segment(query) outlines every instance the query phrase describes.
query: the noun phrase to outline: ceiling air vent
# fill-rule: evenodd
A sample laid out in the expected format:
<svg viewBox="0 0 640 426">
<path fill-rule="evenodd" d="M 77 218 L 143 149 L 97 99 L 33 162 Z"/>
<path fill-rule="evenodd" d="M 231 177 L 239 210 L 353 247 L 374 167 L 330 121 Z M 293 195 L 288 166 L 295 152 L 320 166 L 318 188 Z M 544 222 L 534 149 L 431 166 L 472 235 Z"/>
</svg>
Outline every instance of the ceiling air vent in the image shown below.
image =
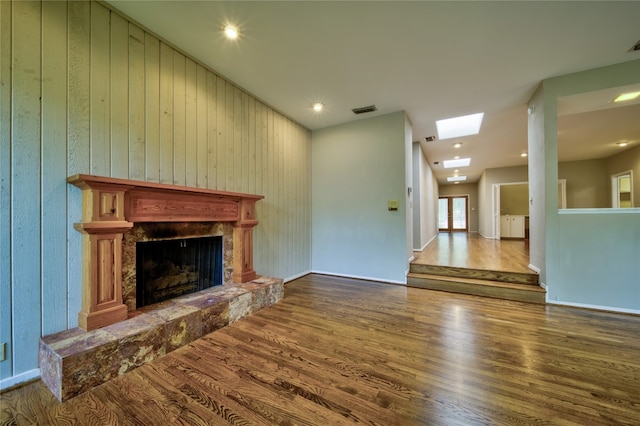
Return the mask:
<svg viewBox="0 0 640 426">
<path fill-rule="evenodd" d="M 361 114 L 376 111 L 377 109 L 378 108 L 374 105 L 369 105 L 371 106 L 368 106 L 357 108 L 352 109 L 353 113 L 356 114 Z"/>
<path fill-rule="evenodd" d="M 429 137 L 425 137 L 426 142 L 432 142 L 436 140 L 436 137 L 434 136 L 427 136 Z"/>
<path fill-rule="evenodd" d="M 629 51 L 631 52 L 632 51 L 640 51 L 640 39 Z"/>
</svg>

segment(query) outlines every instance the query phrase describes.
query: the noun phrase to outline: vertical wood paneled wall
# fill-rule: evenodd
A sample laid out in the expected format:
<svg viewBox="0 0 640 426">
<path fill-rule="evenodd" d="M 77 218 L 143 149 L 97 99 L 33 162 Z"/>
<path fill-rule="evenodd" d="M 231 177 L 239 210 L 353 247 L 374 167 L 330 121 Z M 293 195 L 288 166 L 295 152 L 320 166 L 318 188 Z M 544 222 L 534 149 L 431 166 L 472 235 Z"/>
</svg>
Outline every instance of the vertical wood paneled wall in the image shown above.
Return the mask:
<svg viewBox="0 0 640 426">
<path fill-rule="evenodd" d="M 84 1 L 0 1 L 0 132 L 1 146 L 0 169 L 0 317 L 0 342 L 7 342 L 8 359 L 0 363 L 0 378 L 5 381 L 37 368 L 38 337 L 76 326 L 81 294 L 80 235 L 72 227 L 81 217 L 81 192 L 65 183 L 68 175 L 83 173 L 265 195 L 256 207 L 260 224 L 255 232 L 255 270 L 260 274 L 288 278 L 310 271 L 310 173 L 311 133 L 223 78 L 99 3 Z"/>
</svg>

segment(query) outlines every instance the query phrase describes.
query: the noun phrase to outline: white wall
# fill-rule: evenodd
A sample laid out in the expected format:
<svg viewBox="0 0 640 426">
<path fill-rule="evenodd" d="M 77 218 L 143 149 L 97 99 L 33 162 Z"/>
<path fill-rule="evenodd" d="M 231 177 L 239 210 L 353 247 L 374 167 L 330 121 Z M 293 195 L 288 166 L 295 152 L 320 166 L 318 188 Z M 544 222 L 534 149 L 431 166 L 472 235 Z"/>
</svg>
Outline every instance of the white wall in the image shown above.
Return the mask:
<svg viewBox="0 0 640 426">
<path fill-rule="evenodd" d="M 404 194 L 407 207 L 405 211 L 406 237 L 405 242 L 407 265 L 406 273 L 410 272 L 409 271 L 408 263 L 413 259 L 413 214 L 414 212 L 413 197 L 409 189 L 413 186 L 413 161 L 412 142 L 413 138 L 412 133 L 412 125 L 406 114 L 404 114 L 404 129 L 405 181 L 405 190 Z"/>
<path fill-rule="evenodd" d="M 559 211 L 557 207 L 557 183 L 558 175 L 557 152 L 557 97 L 636 83 L 640 82 L 640 60 L 624 63 L 545 80 L 541 91 L 531 101 L 539 105 L 542 99 L 544 107 L 536 110 L 536 114 L 545 114 L 536 118 L 536 132 L 530 132 L 530 162 L 532 151 L 544 153 L 544 158 L 537 158 L 535 163 L 530 163 L 530 167 L 544 170 L 545 263 L 548 302 L 594 307 L 640 313 L 640 226 L 640 209 L 571 209 Z M 540 241 L 531 239 L 531 251 Z M 544 133 L 538 132 L 542 126 Z"/>
<path fill-rule="evenodd" d="M 547 147 L 541 142 L 544 138 L 544 102 L 542 85 L 540 85 L 529 102 L 528 127 L 528 177 L 530 202 L 529 207 L 529 223 L 530 227 L 529 246 L 530 265 L 539 271 L 541 284 L 546 285 L 546 248 L 545 241 L 551 230 L 546 228 L 546 219 L 545 215 L 546 207 L 546 173 L 556 173 L 552 163 L 547 163 L 547 158 L 553 156 L 553 152 L 547 153 Z M 555 192 L 556 198 L 554 202 L 557 206 L 557 183 Z M 557 162 L 557 151 L 555 160 L 548 160 Z"/>
<path fill-rule="evenodd" d="M 83 173 L 266 195 L 256 206 L 259 223 L 254 233 L 254 267 L 259 274 L 288 278 L 311 270 L 311 211 L 310 172 L 311 136 L 310 132 L 118 14 L 95 2 L 45 2 L 1 1 L 0 6 L 0 326 L 0 342 L 7 342 L 8 359 L 0 363 L 0 388 L 36 375 L 39 337 L 76 326 L 81 303 L 81 236 L 72 226 L 82 218 L 80 190 L 66 183 L 67 176 Z"/>
<path fill-rule="evenodd" d="M 407 241 L 408 214 L 407 177 L 406 150 L 411 148 L 406 143 L 405 112 L 394 113 L 318 130 L 312 132 L 312 269 L 316 272 L 373 279 L 391 282 L 406 283 L 405 272 L 408 266 L 407 245 L 411 250 L 411 241 Z M 399 203 L 399 211 L 388 211 L 388 202 L 391 198 Z"/>
<path fill-rule="evenodd" d="M 414 209 L 413 250 L 420 251 L 426 247 L 426 245 L 436 237 L 438 232 L 437 224 L 438 206 L 438 184 L 429 163 L 418 141 L 413 144 L 413 197 Z"/>
</svg>

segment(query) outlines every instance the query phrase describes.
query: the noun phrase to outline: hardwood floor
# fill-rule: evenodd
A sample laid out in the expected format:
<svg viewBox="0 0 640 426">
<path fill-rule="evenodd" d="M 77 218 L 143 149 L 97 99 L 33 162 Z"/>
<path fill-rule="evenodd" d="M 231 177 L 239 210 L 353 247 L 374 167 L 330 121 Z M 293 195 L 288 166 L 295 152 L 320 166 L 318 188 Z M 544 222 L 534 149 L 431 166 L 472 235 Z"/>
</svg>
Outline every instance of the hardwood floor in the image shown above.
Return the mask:
<svg viewBox="0 0 640 426">
<path fill-rule="evenodd" d="M 57 403 L 39 381 L 1 395 L 0 424 L 42 424 L 213 425 L 222 424 L 251 425 L 336 425 L 358 423 L 385 425 L 617 425 L 638 425 L 640 418 L 640 317 L 468 296 L 334 277 L 310 275 L 287 284 L 284 300 L 62 404 Z"/>
<path fill-rule="evenodd" d="M 480 269 L 497 270 L 528 273 L 533 272 L 528 268 L 529 262 L 529 247 L 528 240 L 500 240 L 486 239 L 476 233 L 455 232 L 453 233 L 439 233 L 435 240 L 430 243 L 423 251 L 414 253 L 416 257 L 413 263 Z"/>
</svg>

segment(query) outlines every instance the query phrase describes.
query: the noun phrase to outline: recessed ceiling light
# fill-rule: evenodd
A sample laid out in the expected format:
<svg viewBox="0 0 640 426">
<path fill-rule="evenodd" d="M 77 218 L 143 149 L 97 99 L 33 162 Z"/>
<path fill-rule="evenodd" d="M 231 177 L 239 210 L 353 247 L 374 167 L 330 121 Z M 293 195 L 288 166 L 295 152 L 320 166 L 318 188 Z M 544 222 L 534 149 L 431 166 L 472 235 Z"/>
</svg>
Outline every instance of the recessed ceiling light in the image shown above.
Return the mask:
<svg viewBox="0 0 640 426">
<path fill-rule="evenodd" d="M 523 153 L 519 156 L 523 157 L 527 157 L 529 155 L 527 153 Z"/>
<path fill-rule="evenodd" d="M 637 99 L 640 95 L 640 91 L 636 92 L 623 93 L 616 98 L 615 97 L 614 102 L 622 102 Z"/>
<path fill-rule="evenodd" d="M 456 143 L 455 145 L 454 143 L 454 148 L 459 148 L 463 145 L 460 143 Z"/>
<path fill-rule="evenodd" d="M 624 147 L 628 145 L 628 143 L 626 142 L 619 142 L 615 144 L 618 146 L 623 147 Z"/>
<path fill-rule="evenodd" d="M 480 129 L 484 113 L 478 113 L 469 115 L 440 120 L 436 121 L 439 140 L 478 134 Z"/>
<path fill-rule="evenodd" d="M 454 173 L 458 173 L 459 171 L 460 170 L 456 169 L 455 168 Z"/>
<path fill-rule="evenodd" d="M 459 156 L 454 156 L 454 159 L 458 159 L 461 157 Z"/>
<path fill-rule="evenodd" d="M 443 163 L 444 168 L 450 168 L 465 167 L 470 165 L 471 158 L 464 158 L 462 159 L 448 160 L 444 160 Z"/>
<path fill-rule="evenodd" d="M 313 104 L 312 107 L 315 112 L 319 112 L 323 110 L 324 106 L 323 103 L 319 102 L 317 102 Z"/>
<path fill-rule="evenodd" d="M 457 182 L 466 181 L 467 176 L 449 176 L 451 177 L 447 177 L 447 181 L 450 182 Z"/>
<path fill-rule="evenodd" d="M 235 26 L 231 24 L 227 24 L 224 28 L 224 33 L 227 38 L 227 39 L 234 40 L 238 38 L 239 32 L 236 26 Z"/>
</svg>

